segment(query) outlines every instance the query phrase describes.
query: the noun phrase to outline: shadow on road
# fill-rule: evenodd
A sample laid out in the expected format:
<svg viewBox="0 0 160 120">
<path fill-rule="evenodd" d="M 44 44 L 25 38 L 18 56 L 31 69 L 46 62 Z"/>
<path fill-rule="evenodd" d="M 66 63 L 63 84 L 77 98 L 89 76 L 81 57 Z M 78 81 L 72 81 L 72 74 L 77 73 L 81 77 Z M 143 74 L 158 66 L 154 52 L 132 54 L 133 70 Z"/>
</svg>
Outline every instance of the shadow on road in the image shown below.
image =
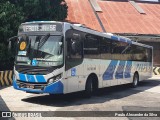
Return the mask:
<svg viewBox="0 0 160 120">
<path fill-rule="evenodd" d="M 0 97 L 0 112 L 6 111 L 10 111 L 4 100 L 3 100 L 1 96 Z"/>
<path fill-rule="evenodd" d="M 2 90 L 8 87 L 11 87 L 9 86 L 0 86 L 0 90 Z"/>
<path fill-rule="evenodd" d="M 2 115 L 3 117 L 2 112 L 10 112 L 10 110 L 3 99 L 2 98 L 0 95 L 0 119 L 2 120 L 6 120 L 10 119 L 11 120 L 15 120 L 15 118 L 6 118 L 2 117 Z"/>
<path fill-rule="evenodd" d="M 143 91 L 159 85 L 160 84 L 160 80 L 148 80 L 140 82 L 139 86 L 138 86 L 139 88 L 144 87 L 142 90 L 131 88 L 132 87 L 128 84 L 126 85 L 122 85 L 111 87 L 100 89 L 99 92 L 98 96 L 93 96 L 90 98 L 84 98 L 83 96 L 83 92 L 80 92 L 63 95 L 55 95 L 51 96 L 47 95 L 42 95 L 38 96 L 34 95 L 28 96 L 28 98 L 21 99 L 23 100 L 22 101 L 31 103 L 43 105 L 50 106 L 60 107 L 69 106 L 73 106 L 85 104 L 103 103 L 107 101 L 109 101 L 115 99 L 120 99 L 131 95 L 136 94 Z"/>
</svg>

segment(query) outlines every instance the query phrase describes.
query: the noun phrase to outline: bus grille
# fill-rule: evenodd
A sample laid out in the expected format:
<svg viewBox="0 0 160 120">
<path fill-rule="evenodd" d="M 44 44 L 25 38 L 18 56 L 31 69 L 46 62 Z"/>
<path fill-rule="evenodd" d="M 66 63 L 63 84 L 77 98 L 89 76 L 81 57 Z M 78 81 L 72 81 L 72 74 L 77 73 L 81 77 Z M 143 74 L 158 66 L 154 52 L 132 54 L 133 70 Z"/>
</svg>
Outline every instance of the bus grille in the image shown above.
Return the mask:
<svg viewBox="0 0 160 120">
<path fill-rule="evenodd" d="M 45 75 L 51 73 L 53 69 L 42 67 L 35 67 L 31 66 L 33 67 L 29 66 L 30 67 L 26 66 L 17 66 L 15 67 L 18 72 L 24 74 L 37 75 Z"/>
<path fill-rule="evenodd" d="M 17 84 L 19 87 L 20 88 L 27 88 L 34 89 L 43 90 L 45 86 L 46 88 L 47 84 L 48 83 L 33 83 L 27 82 L 23 82 L 19 80 L 17 80 Z"/>
</svg>

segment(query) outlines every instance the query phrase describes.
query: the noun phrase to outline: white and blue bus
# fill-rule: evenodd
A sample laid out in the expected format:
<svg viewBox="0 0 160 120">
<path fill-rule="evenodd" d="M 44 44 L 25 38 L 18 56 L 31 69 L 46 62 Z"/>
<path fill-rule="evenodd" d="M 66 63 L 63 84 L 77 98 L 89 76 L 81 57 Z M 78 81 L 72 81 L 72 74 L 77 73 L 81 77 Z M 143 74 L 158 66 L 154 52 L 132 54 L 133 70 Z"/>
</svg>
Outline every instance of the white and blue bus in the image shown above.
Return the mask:
<svg viewBox="0 0 160 120">
<path fill-rule="evenodd" d="M 131 83 L 135 88 L 141 80 L 145 80 L 152 76 L 152 54 L 153 50 L 152 46 L 150 46 L 132 41 L 128 38 L 123 37 L 114 35 L 110 33 L 104 33 L 93 30 L 82 25 L 67 23 L 69 22 L 43 21 L 39 21 L 35 22 L 27 22 L 20 25 L 16 39 L 16 53 L 14 70 L 13 85 L 15 89 L 25 91 L 31 93 L 63 94 L 80 91 L 84 91 L 85 95 L 89 96 L 100 88 L 118 85 Z"/>
</svg>

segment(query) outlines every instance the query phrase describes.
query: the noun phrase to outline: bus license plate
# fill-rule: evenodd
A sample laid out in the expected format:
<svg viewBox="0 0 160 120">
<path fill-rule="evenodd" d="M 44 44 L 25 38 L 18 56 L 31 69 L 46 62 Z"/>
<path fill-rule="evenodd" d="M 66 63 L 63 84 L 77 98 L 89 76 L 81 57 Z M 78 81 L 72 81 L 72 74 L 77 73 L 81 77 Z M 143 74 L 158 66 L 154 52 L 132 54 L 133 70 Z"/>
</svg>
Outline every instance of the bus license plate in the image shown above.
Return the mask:
<svg viewBox="0 0 160 120">
<path fill-rule="evenodd" d="M 26 85 L 27 89 L 28 88 L 34 89 L 34 85 Z"/>
</svg>

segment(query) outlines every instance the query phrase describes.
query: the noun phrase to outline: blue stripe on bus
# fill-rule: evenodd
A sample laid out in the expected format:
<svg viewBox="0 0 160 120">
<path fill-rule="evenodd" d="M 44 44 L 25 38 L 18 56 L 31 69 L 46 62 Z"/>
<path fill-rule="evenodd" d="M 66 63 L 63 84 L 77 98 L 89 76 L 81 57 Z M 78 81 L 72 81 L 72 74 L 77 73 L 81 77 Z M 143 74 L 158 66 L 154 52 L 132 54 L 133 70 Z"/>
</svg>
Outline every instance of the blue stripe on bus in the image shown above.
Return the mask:
<svg viewBox="0 0 160 120">
<path fill-rule="evenodd" d="M 127 42 L 128 44 L 132 44 L 132 41 L 128 39 L 122 38 L 121 37 L 119 41 L 123 42 Z"/>
<path fill-rule="evenodd" d="M 127 40 L 122 38 L 120 38 L 120 41 L 125 42 L 127 42 Z"/>
<path fill-rule="evenodd" d="M 126 43 L 132 44 L 132 41 L 127 39 L 121 38 L 121 36 L 119 40 L 119 37 L 115 36 L 111 36 L 111 39 L 123 42 L 128 42 Z"/>
<path fill-rule="evenodd" d="M 125 64 L 125 61 L 121 61 L 120 60 L 119 65 L 115 74 L 115 78 L 118 79 L 122 79 L 123 77 L 124 68 Z"/>
<path fill-rule="evenodd" d="M 112 80 L 113 79 L 113 75 L 117 64 L 119 62 L 116 60 L 112 60 L 109 65 L 105 72 L 104 73 L 102 77 L 103 77 L 103 80 Z"/>
<path fill-rule="evenodd" d="M 28 82 L 36 82 L 35 77 L 34 79 L 34 75 L 27 75 L 27 78 Z"/>
<path fill-rule="evenodd" d="M 130 78 L 131 77 L 131 73 L 132 61 L 127 61 L 125 70 L 124 75 L 125 78 Z"/>
<path fill-rule="evenodd" d="M 26 79 L 25 74 L 19 74 L 19 79 L 22 81 L 26 81 Z"/>
<path fill-rule="evenodd" d="M 129 43 L 127 44 L 132 44 L 132 42 L 133 41 L 122 38 L 120 38 L 120 41 L 125 42 Z"/>
<path fill-rule="evenodd" d="M 118 37 L 116 36 L 111 36 L 111 39 L 116 40 L 118 40 Z"/>
<path fill-rule="evenodd" d="M 38 82 L 46 82 L 46 81 L 43 75 L 36 75 L 36 78 Z"/>
<path fill-rule="evenodd" d="M 37 79 L 37 82 L 46 82 L 46 81 L 43 75 L 37 75 L 36 74 L 34 78 L 34 75 L 20 74 L 19 75 L 19 80 L 23 81 L 27 82 L 25 81 L 32 82 L 36 82 L 35 78 Z M 25 78 L 25 76 L 26 76 L 26 77 Z"/>
<path fill-rule="evenodd" d="M 56 82 L 47 86 L 46 88 L 45 86 L 44 93 L 58 94 L 63 93 L 64 87 L 62 82 L 61 81 L 57 81 L 59 82 Z"/>
</svg>

